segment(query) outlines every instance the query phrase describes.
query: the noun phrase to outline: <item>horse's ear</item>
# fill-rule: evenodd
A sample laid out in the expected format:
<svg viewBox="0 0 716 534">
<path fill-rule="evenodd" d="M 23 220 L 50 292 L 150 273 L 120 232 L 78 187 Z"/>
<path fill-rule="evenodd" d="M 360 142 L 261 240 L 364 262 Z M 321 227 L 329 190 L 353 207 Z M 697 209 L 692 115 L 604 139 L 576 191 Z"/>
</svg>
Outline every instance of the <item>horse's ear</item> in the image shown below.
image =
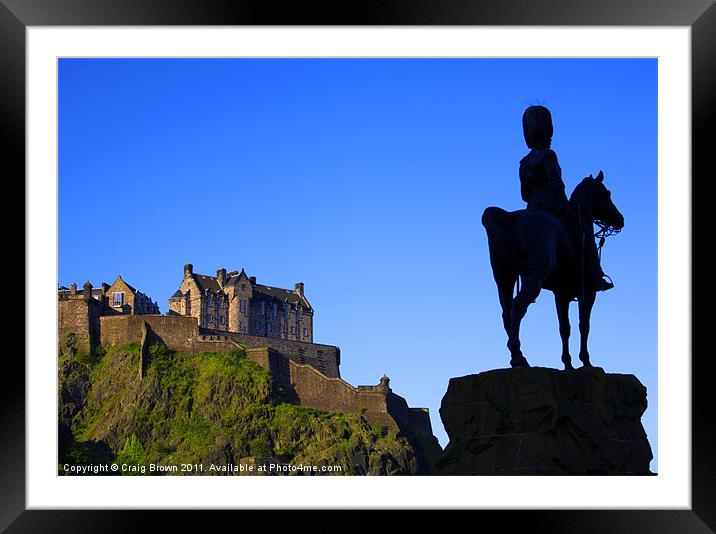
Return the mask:
<svg viewBox="0 0 716 534">
<path fill-rule="evenodd" d="M 596 178 L 599 182 L 603 182 L 604 178 L 604 175 L 602 170 L 600 170 L 600 171 Z"/>
</svg>

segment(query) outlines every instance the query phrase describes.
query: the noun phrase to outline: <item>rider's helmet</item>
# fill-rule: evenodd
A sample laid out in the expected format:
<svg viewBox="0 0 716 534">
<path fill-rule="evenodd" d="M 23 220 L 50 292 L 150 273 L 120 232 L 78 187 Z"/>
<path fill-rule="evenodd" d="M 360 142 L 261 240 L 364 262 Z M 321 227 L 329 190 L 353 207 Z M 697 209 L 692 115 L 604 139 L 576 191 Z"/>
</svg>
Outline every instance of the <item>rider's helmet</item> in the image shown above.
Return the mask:
<svg viewBox="0 0 716 534">
<path fill-rule="evenodd" d="M 522 118 L 523 130 L 525 140 L 528 147 L 532 149 L 537 148 L 549 148 L 553 134 L 553 128 L 551 115 L 549 111 L 546 107 L 539 105 L 529 106 L 525 111 Z"/>
</svg>

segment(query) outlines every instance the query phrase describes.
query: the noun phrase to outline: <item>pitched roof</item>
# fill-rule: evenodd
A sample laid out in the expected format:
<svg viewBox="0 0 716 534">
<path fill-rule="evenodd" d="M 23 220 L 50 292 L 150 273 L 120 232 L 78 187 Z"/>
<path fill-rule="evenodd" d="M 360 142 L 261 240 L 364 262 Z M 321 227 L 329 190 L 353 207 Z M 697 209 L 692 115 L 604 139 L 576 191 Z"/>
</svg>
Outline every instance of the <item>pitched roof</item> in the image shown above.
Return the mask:
<svg viewBox="0 0 716 534">
<path fill-rule="evenodd" d="M 197 283 L 200 289 L 203 291 L 207 290 L 213 293 L 217 293 L 223 291 L 219 284 L 216 278 L 210 276 L 198 274 L 193 274 L 194 279 Z"/>
<path fill-rule="evenodd" d="M 115 282 L 111 285 L 113 285 L 119 280 L 121 280 L 133 294 L 136 294 L 137 293 L 137 289 L 136 289 L 125 281 L 121 276 L 122 275 L 118 275 L 117 279 L 115 279 Z"/>
<path fill-rule="evenodd" d="M 170 299 L 179 298 L 183 297 L 183 293 L 179 290 L 177 290 L 170 298 Z"/>
<path fill-rule="evenodd" d="M 296 292 L 291 290 L 258 284 L 253 285 L 254 291 L 263 295 L 283 301 L 287 301 L 292 304 L 299 303 L 307 307 L 310 307 L 305 299 L 301 298 Z"/>
<path fill-rule="evenodd" d="M 293 304 L 299 303 L 310 309 L 311 307 L 307 300 L 298 295 L 295 291 L 287 289 L 273 287 L 260 284 L 252 284 L 253 291 L 268 297 Z M 218 293 L 223 291 L 216 277 L 198 274 L 192 275 L 202 291 L 208 290 L 213 293 Z M 237 281 L 241 275 L 241 272 L 237 275 L 231 276 L 224 285 L 228 285 Z M 173 297 L 177 295 L 178 291 Z"/>
</svg>

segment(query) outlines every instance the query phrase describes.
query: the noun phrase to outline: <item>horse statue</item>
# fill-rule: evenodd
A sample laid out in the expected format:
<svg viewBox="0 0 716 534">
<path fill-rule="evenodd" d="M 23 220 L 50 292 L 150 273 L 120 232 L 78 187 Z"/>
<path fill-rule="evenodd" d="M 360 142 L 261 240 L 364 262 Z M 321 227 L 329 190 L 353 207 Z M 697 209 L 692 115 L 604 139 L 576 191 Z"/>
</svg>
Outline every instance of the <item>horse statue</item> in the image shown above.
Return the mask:
<svg viewBox="0 0 716 534">
<path fill-rule="evenodd" d="M 519 335 L 521 322 L 530 304 L 535 301 L 543 288 L 554 292 L 562 348 L 561 360 L 566 370 L 573 369 L 568 343 L 571 329 L 568 314 L 569 303 L 576 299 L 579 307 L 579 326 L 581 341 L 579 357 L 584 367 L 592 367 L 587 346 L 591 313 L 597 293 L 585 283 L 584 265 L 586 240 L 601 237 L 600 248 L 605 237 L 621 230 L 624 225 L 624 218 L 611 200 L 611 194 L 604 184 L 604 176 L 601 170 L 597 177 L 587 176 L 577 185 L 569 199 L 569 205 L 573 220 L 565 226 L 557 216 L 548 211 L 534 210 L 522 210 L 511 212 L 495 207 L 486 207 L 481 221 L 487 232 L 491 265 L 498 291 L 503 323 L 508 339 L 512 367 L 530 367 L 521 351 Z M 602 229 L 594 235 L 594 224 Z M 517 282 L 517 292 L 513 299 L 513 292 Z"/>
</svg>

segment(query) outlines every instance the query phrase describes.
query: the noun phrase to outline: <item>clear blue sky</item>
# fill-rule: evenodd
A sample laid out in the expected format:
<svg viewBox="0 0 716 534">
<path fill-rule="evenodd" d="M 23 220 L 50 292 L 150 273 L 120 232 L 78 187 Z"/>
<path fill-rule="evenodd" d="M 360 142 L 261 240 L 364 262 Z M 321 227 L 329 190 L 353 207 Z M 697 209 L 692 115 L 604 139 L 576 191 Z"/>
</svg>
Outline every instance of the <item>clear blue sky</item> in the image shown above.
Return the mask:
<svg viewBox="0 0 716 534">
<path fill-rule="evenodd" d="M 635 374 L 648 388 L 649 407 L 643 420 L 656 456 L 657 444 L 657 59 L 61 59 L 59 63 L 59 284 L 112 282 L 118 274 L 159 302 L 162 313 L 181 280 L 183 264 L 193 262 L 196 272 L 215 275 L 216 268 L 244 269 L 261 283 L 289 288 L 301 280 L 316 311 L 314 340 L 342 347 L 342 376 L 353 385 L 376 384 L 383 373 L 390 375 L 392 388 L 412 405 L 429 407 L 435 432 L 444 447 L 448 443 L 438 412 L 450 378 L 508 366 L 509 358 L 480 215 L 486 206 L 521 209 L 517 162 L 527 151 L 521 133 L 521 114 L 527 105 L 538 103 L 551 108 L 555 129 L 553 142 L 569 192 L 580 179 L 603 168 L 613 199 L 627 219 L 623 233 L 607 241 L 602 265 L 617 287 L 598 296 L 592 320 L 591 360 L 609 372 Z M 523 322 L 522 345 L 531 365 L 560 368 L 560 343 L 552 294 L 544 291 Z M 573 358 L 579 353 L 576 308 L 573 304 Z"/>
</svg>

